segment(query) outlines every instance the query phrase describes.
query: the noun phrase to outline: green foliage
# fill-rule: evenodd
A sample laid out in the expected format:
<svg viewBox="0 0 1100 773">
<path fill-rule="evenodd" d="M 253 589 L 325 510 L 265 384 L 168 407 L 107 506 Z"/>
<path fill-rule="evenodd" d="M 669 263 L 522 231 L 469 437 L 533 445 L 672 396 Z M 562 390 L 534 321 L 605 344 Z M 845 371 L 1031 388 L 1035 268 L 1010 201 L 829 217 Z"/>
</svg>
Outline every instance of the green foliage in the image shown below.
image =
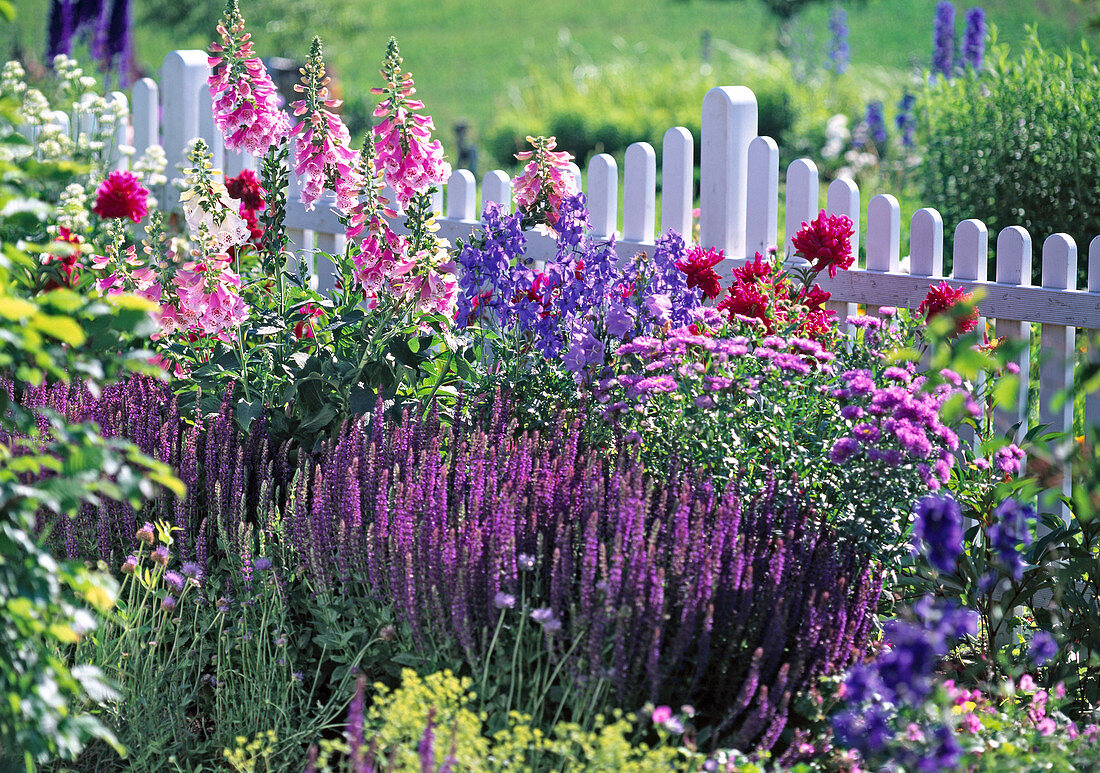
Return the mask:
<svg viewBox="0 0 1100 773">
<path fill-rule="evenodd" d="M 939 209 L 946 224 L 972 217 L 982 219 L 992 232 L 1014 225 L 1027 227 L 1037 247 L 1051 233 L 1068 232 L 1083 251 L 1100 229 L 1100 133 L 1100 66 L 1086 48 L 1061 55 L 1045 50 L 1034 36 L 1019 54 L 1013 55 L 1005 45 L 991 45 L 986 71 L 967 73 L 949 81 L 940 77 L 924 88 L 917 102 L 918 142 L 923 148 L 919 177 L 927 203 Z M 1033 280 L 1040 280 L 1040 261 L 1033 261 Z M 1085 277 L 1085 262 L 1081 260 L 1079 276 Z"/>
<path fill-rule="evenodd" d="M 824 124 L 833 113 L 856 114 L 867 97 L 885 95 L 896 78 L 876 70 L 865 70 L 860 80 L 831 77 L 811 82 L 799 82 L 794 76 L 790 61 L 778 55 L 756 56 L 725 44 L 715 43 L 715 54 L 708 63 L 684 56 L 655 57 L 631 51 L 608 62 L 596 63 L 578 46 L 569 53 L 560 53 L 554 67 L 530 68 L 524 78 L 509 89 L 508 101 L 495 114 L 493 126 L 486 134 L 490 154 L 501 164 L 512 165 L 512 155 L 525 147 L 524 137 L 531 134 L 556 135 L 559 148 L 574 154 L 581 164 L 594 153 L 604 152 L 620 156 L 631 142 L 648 141 L 660 155 L 664 131 L 677 124 L 688 128 L 699 143 L 701 101 L 709 88 L 734 83 L 746 85 L 755 91 L 759 107 L 759 134 L 775 139 L 788 161 L 801 152 L 818 151 L 824 142 Z"/>
<path fill-rule="evenodd" d="M 148 545 L 139 543 L 121 586 L 117 608 L 109 613 L 98 631 L 84 638 L 72 658 L 98 666 L 117 686 L 119 695 L 96 712 L 129 751 L 128 760 L 120 761 L 104 747 L 91 748 L 80 761 L 81 769 L 153 770 L 167 758 L 187 770 L 219 758 L 241 736 L 263 726 L 276 735 L 268 747 L 269 770 L 295 769 L 303 757 L 305 747 L 320 733 L 331 729 L 349 691 L 348 672 L 326 684 L 317 665 L 308 662 L 308 629 L 295 623 L 287 589 L 270 566 L 244 558 L 226 559 L 205 577 L 177 563 L 170 527 L 158 524 L 156 542 L 169 550 L 159 561 L 150 536 Z"/>
<path fill-rule="evenodd" d="M 484 717 L 475 710 L 477 698 L 470 679 L 460 679 L 448 670 L 421 677 L 411 670 L 405 670 L 398 690 L 377 684 L 375 697 L 364 724 L 364 738 L 372 747 L 370 754 L 384 771 L 421 769 L 421 750 L 431 757 L 430 766 L 422 769 L 443 770 L 449 759 L 453 769 L 487 771 L 523 770 L 618 771 L 637 773 L 702 770 L 707 758 L 687 747 L 675 748 L 671 734 L 663 728 L 653 729 L 654 745 L 640 740 L 643 725 L 632 716 L 601 717 L 595 730 L 586 730 L 571 722 L 559 722 L 546 734 L 525 715 L 516 711 L 508 716 L 506 726 L 492 733 L 483 726 Z M 346 740 L 322 742 L 315 769 L 324 773 L 353 770 L 347 762 L 350 746 Z M 752 773 L 761 769 L 754 764 L 732 760 L 724 770 Z M 425 732 L 431 722 L 432 736 L 425 745 Z M 243 764 L 235 764 L 236 771 L 251 770 Z"/>
</svg>

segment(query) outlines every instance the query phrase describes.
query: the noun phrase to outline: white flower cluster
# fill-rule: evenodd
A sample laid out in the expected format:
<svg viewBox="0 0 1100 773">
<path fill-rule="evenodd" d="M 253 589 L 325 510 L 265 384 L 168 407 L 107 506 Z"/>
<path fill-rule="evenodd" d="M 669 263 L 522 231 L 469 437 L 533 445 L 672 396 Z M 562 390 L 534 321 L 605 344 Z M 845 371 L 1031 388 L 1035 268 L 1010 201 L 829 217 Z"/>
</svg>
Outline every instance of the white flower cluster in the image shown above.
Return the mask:
<svg viewBox="0 0 1100 773">
<path fill-rule="evenodd" d="M 154 209 L 158 206 L 157 198 L 152 194 L 169 181 L 165 173 L 167 165 L 167 159 L 164 149 L 159 145 L 152 145 L 147 148 L 142 156 L 134 160 L 131 165 L 131 170 L 151 192 L 148 201 L 149 209 Z M 120 148 L 125 155 L 133 156 L 135 151 L 131 146 L 124 146 Z"/>
<path fill-rule="evenodd" d="M 27 87 L 25 81 L 26 73 L 20 62 L 12 60 L 5 63 L 0 70 L 0 96 L 21 99 Z"/>
<path fill-rule="evenodd" d="M 88 195 L 83 186 L 77 183 L 70 183 L 61 193 L 56 212 L 57 225 L 68 228 L 72 233 L 83 234 L 90 228 L 88 202 Z"/>
<path fill-rule="evenodd" d="M 226 253 L 231 247 L 246 244 L 250 237 L 250 232 L 246 223 L 237 211 L 237 202 L 230 197 L 224 185 L 219 182 L 213 182 L 214 197 L 196 195 L 195 190 L 189 188 L 182 193 L 180 199 L 190 233 L 210 245 L 215 253 Z"/>
<path fill-rule="evenodd" d="M 84 75 L 76 60 L 64 54 L 60 54 L 54 57 L 53 70 L 59 82 L 58 87 L 58 95 L 61 103 L 73 103 L 96 88 L 97 83 L 94 77 Z"/>
</svg>

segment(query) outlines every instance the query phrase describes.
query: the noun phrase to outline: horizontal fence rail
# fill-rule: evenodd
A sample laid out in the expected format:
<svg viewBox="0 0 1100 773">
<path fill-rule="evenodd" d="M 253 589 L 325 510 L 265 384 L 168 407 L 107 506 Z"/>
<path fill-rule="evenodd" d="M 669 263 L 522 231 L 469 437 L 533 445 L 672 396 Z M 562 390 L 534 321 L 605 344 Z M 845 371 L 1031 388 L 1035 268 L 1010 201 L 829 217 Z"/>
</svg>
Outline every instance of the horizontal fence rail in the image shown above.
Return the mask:
<svg viewBox="0 0 1100 773">
<path fill-rule="evenodd" d="M 995 277 L 987 277 L 989 234 L 983 222 L 969 219 L 954 226 L 952 274 L 944 276 L 944 223 L 936 209 L 920 209 L 903 225 L 897 199 L 889 194 L 874 195 L 865 204 L 857 184 L 844 178 L 830 183 L 821 202 L 820 174 L 812 159 L 793 160 L 785 171 L 784 242 L 821 210 L 850 217 L 857 228 L 852 248 L 858 254 L 862 236 L 864 263 L 819 283 L 833 295 L 829 305 L 842 319 L 863 304 L 871 314 L 879 305 L 916 309 L 931 285 L 943 280 L 981 293 L 980 310 L 997 335 L 1029 343 L 1035 326 L 1040 348 L 1038 417 L 1054 431 L 1073 432 L 1073 400 L 1060 403 L 1055 396 L 1072 387 L 1081 330 L 1100 330 L 1100 236 L 1092 240 L 1084 255 L 1068 234 L 1046 235 L 1040 245 L 1023 227 L 1004 228 L 996 237 Z M 703 98 L 697 232 L 702 246 L 722 249 L 727 257 L 716 268 L 726 281 L 746 258 L 779 244 L 780 159 L 777 145 L 772 138 L 758 136 L 758 108 L 754 93 L 745 86 L 714 88 Z M 672 127 L 664 134 L 661 151 L 661 206 L 657 222 L 657 153 L 647 142 L 636 142 L 626 149 L 621 179 L 616 159 L 604 153 L 590 158 L 583 176 L 590 211 L 591 233 L 596 239 L 616 239 L 615 249 L 623 259 L 653 246 L 658 230 L 691 234 L 694 226 L 694 138 L 685 127 Z M 164 60 L 159 83 L 147 78 L 136 82 L 130 94 L 130 125 L 120 127 L 117 140 L 132 145 L 139 156 L 150 144 L 162 143 L 169 162 L 169 179 L 185 161 L 186 145 L 200 135 L 228 176 L 259 165 L 249 154 L 227 151 L 214 123 L 206 81 L 209 71 L 204 51 L 172 51 Z M 477 230 L 485 203 L 495 202 L 508 212 L 512 207 L 510 177 L 500 169 L 488 172 L 478 184 L 470 170 L 456 169 L 435 199 L 440 236 L 454 242 Z M 307 211 L 292 192 L 286 221 L 294 248 L 334 253 L 344 250 L 346 237 L 329 197 Z M 1026 348 L 1018 363 L 1023 377 L 1018 411 L 1000 417 L 1007 427 L 1018 421 L 1026 427 L 1029 360 Z M 536 262 L 553 258 L 557 243 L 548 234 L 528 234 L 528 253 Z M 1100 424 L 1100 393 L 1084 395 L 1084 421 Z M 313 265 L 320 290 L 333 286 L 332 266 L 322 257 Z M 1076 288 L 1078 260 L 1087 260 L 1087 287 Z M 1041 286 L 1031 285 L 1033 259 L 1041 261 Z M 908 226 L 909 255 L 901 255 L 902 227 Z M 1094 346 L 1083 355 L 1092 362 L 1100 356 Z M 580 188 L 581 170 L 574 165 L 572 170 Z M 622 232 L 617 231 L 622 201 Z"/>
</svg>

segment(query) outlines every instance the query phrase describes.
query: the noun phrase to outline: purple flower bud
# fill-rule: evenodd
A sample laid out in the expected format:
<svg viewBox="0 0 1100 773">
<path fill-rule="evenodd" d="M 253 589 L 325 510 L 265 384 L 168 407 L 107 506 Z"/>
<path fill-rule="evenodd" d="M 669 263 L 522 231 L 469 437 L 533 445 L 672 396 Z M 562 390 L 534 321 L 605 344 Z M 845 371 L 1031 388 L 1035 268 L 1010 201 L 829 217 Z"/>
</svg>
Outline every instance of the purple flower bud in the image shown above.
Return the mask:
<svg viewBox="0 0 1100 773">
<path fill-rule="evenodd" d="M 161 608 L 166 611 L 173 611 L 177 606 L 177 601 L 175 597 L 171 595 L 166 595 L 161 602 Z"/>
</svg>

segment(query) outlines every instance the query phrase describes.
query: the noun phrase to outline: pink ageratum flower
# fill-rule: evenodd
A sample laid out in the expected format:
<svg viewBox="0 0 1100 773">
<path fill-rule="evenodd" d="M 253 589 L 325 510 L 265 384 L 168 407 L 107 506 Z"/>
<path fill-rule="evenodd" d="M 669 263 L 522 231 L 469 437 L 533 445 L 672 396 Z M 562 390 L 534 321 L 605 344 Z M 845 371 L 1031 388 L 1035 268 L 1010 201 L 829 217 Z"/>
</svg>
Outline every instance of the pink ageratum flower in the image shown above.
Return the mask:
<svg viewBox="0 0 1100 773">
<path fill-rule="evenodd" d="M 819 272 L 828 268 L 829 277 L 835 277 L 839 270 L 847 270 L 854 262 L 851 245 L 851 239 L 854 234 L 853 220 L 844 215 L 827 215 L 825 210 L 821 210 L 818 217 L 810 223 L 803 222 L 800 231 L 791 239 L 796 253 L 810 262 L 813 272 Z"/>
<path fill-rule="evenodd" d="M 294 115 L 302 118 L 291 130 L 294 140 L 294 169 L 301 181 L 301 200 L 307 209 L 313 209 L 315 203 L 325 189 L 332 190 L 336 195 L 338 209 L 347 212 L 355 207 L 363 183 L 358 168 L 358 153 L 350 148 L 350 136 L 340 117 L 333 111 L 341 104 L 340 100 L 330 98 L 320 39 L 315 37 L 303 76 L 303 83 L 295 85 L 295 90 L 304 95 L 303 99 L 293 102 Z"/>
<path fill-rule="evenodd" d="M 137 224 L 147 215 L 149 192 L 141 183 L 139 178 L 130 172 L 115 170 L 98 186 L 96 202 L 91 210 L 103 219 L 128 218 Z"/>
<path fill-rule="evenodd" d="M 533 146 L 533 150 L 520 152 L 515 155 L 517 160 L 528 162 L 521 173 L 511 181 L 517 207 L 544 217 L 547 224 L 552 226 L 558 219 L 562 199 L 579 194 L 575 178 L 568 166 L 574 157 L 567 152 L 555 151 L 556 137 L 528 136 L 527 141 Z"/>
<path fill-rule="evenodd" d="M 431 131 L 435 128 L 432 117 L 415 112 L 424 108 L 423 101 L 410 98 L 416 93 L 411 74 L 401 70 L 401 59 L 395 39 L 390 38 L 382 73 L 387 82 L 385 86 L 371 89 L 372 94 L 384 96 L 372 114 L 383 119 L 373 130 L 374 166 L 394 192 L 398 206 L 405 210 L 415 196 L 427 193 L 430 188 L 444 184 L 451 174 L 451 167 L 443 158 L 444 154 L 441 142 L 431 139 Z"/>
<path fill-rule="evenodd" d="M 213 54 L 208 60 L 211 71 L 208 82 L 213 105 L 214 120 L 225 141 L 226 148 L 243 151 L 262 157 L 271 146 L 280 144 L 289 134 L 290 120 L 279 107 L 277 90 L 261 60 L 254 55 L 250 33 L 244 32 L 244 20 L 234 0 L 227 8 L 224 19 L 217 29 L 223 42 L 210 45 Z"/>
</svg>

